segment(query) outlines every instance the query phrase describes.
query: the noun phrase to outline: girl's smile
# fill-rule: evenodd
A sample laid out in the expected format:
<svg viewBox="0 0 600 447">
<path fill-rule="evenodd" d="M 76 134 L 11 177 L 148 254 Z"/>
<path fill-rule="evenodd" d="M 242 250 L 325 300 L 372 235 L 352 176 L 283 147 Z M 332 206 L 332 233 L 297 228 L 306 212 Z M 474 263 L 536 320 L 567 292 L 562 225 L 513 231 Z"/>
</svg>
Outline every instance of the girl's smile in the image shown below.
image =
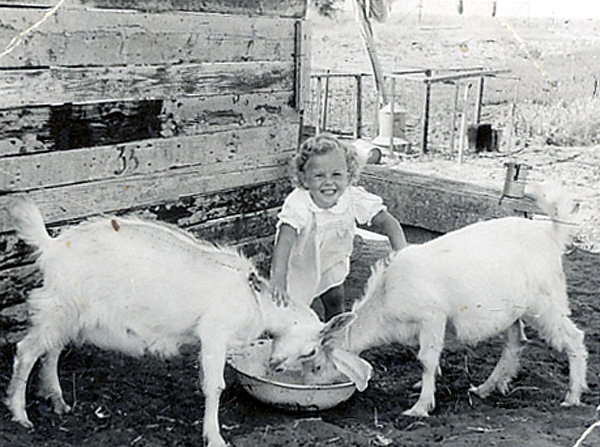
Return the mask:
<svg viewBox="0 0 600 447">
<path fill-rule="evenodd" d="M 345 155 L 343 151 L 339 150 L 334 150 L 321 154 L 312 154 L 309 159 L 305 164 L 301 174 L 303 186 L 308 190 L 314 203 L 321 208 L 327 209 L 336 205 L 339 199 L 349 184 L 348 175 L 348 169 Z"/>
</svg>

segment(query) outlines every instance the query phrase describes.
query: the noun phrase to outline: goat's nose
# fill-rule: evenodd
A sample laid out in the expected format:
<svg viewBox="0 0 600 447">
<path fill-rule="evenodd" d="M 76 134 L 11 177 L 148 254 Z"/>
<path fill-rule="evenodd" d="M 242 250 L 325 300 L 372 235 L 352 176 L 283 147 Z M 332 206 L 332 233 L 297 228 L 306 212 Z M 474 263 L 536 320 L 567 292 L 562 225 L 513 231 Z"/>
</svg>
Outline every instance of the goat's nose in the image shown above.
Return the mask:
<svg viewBox="0 0 600 447">
<path fill-rule="evenodd" d="M 277 372 L 282 372 L 284 368 L 282 366 L 283 360 L 275 359 L 270 359 L 269 363 L 269 367 L 272 371 Z"/>
</svg>

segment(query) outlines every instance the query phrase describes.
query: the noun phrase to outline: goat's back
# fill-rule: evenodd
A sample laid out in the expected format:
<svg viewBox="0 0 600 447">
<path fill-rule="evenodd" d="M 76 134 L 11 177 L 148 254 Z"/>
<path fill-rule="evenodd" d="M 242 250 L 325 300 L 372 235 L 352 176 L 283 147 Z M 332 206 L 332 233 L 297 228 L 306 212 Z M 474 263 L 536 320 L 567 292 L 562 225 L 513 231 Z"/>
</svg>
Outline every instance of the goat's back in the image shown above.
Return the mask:
<svg viewBox="0 0 600 447">
<path fill-rule="evenodd" d="M 379 299 L 386 300 L 385 306 L 406 321 L 419 321 L 442 311 L 453 324 L 460 339 L 476 341 L 503 330 L 518 318 L 532 316 L 551 309 L 561 314 L 568 314 L 565 280 L 562 270 L 562 246 L 555 236 L 552 224 L 515 217 L 508 217 L 475 224 L 447 234 L 422 245 L 411 246 L 398 253 L 384 272 L 386 293 L 378 295 Z"/>
<path fill-rule="evenodd" d="M 221 335 L 217 333 L 236 328 L 239 336 L 255 336 L 253 328 L 257 315 L 256 298 L 248 285 L 248 278 L 253 268 L 251 262 L 231 249 L 221 248 L 199 241 L 175 227 L 132 218 L 98 218 L 68 229 L 39 247 L 39 261 L 44 277 L 44 287 L 32 292 L 28 301 L 33 325 L 61 327 L 65 338 L 89 341 L 101 347 L 123 351 L 134 355 L 149 351 L 168 356 L 176 353 L 181 344 L 197 340 L 197 330 L 200 324 L 214 326 L 215 336 L 231 338 L 231 334 Z M 23 221 L 21 227 L 40 223 Z M 21 233 L 36 233 L 30 229 L 21 228 Z"/>
</svg>

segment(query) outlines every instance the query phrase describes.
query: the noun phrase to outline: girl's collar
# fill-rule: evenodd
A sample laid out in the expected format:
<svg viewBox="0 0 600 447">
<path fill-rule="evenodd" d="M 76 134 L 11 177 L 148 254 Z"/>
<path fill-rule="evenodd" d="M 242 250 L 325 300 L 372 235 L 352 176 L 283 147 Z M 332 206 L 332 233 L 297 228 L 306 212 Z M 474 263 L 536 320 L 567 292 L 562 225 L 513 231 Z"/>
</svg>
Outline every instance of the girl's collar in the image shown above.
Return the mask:
<svg viewBox="0 0 600 447">
<path fill-rule="evenodd" d="M 317 205 L 313 200 L 308 190 L 302 189 L 306 201 L 310 210 L 316 212 L 330 212 L 334 214 L 343 214 L 347 212 L 350 200 L 349 186 L 347 187 L 343 194 L 340 197 L 337 203 L 333 207 L 329 208 L 322 208 Z"/>
</svg>

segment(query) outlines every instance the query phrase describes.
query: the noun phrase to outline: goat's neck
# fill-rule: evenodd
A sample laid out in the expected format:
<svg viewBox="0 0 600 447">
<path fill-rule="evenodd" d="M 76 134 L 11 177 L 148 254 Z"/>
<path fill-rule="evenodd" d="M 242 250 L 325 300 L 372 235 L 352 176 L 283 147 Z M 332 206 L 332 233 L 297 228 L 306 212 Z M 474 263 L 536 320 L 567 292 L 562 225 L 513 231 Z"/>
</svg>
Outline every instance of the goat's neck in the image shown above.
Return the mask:
<svg viewBox="0 0 600 447">
<path fill-rule="evenodd" d="M 367 294 L 363 300 L 355 306 L 354 311 L 357 316 L 356 320 L 350 325 L 344 338 L 344 345 L 353 352 L 359 353 L 367 349 L 381 344 L 386 341 L 386 336 L 385 332 L 386 326 L 383 321 L 385 316 L 386 309 L 381 300 L 381 289 L 376 289 Z"/>
<path fill-rule="evenodd" d="M 346 332 L 345 337 L 341 341 L 344 346 L 352 352 L 359 353 L 374 346 L 378 345 L 381 337 L 377 334 L 378 327 L 369 323 L 365 324 L 358 319 L 353 322 Z"/>
<path fill-rule="evenodd" d="M 260 303 L 261 313 L 265 330 L 273 334 L 279 334 L 283 332 L 292 325 L 297 317 L 296 316 L 293 308 L 287 307 L 280 307 L 270 300 L 261 300 Z"/>
</svg>

